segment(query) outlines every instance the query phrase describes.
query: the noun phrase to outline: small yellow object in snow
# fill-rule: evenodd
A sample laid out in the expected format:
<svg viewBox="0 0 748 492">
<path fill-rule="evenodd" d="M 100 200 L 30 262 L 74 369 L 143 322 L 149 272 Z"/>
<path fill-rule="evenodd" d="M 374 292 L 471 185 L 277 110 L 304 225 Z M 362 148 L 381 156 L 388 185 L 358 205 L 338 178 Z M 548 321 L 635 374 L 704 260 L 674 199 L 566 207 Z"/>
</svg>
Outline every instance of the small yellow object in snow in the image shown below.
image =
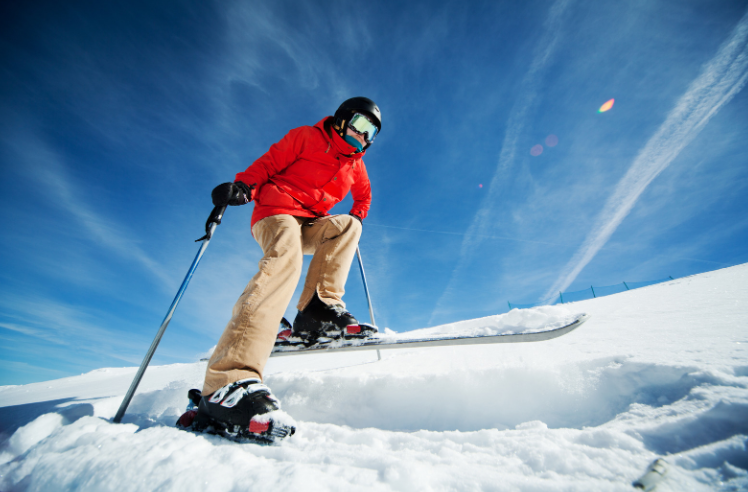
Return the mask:
<svg viewBox="0 0 748 492">
<path fill-rule="evenodd" d="M 644 475 L 631 484 L 636 488 L 643 490 L 646 492 L 651 491 L 660 481 L 668 471 L 668 464 L 664 459 L 658 458 L 649 465 Z"/>
</svg>

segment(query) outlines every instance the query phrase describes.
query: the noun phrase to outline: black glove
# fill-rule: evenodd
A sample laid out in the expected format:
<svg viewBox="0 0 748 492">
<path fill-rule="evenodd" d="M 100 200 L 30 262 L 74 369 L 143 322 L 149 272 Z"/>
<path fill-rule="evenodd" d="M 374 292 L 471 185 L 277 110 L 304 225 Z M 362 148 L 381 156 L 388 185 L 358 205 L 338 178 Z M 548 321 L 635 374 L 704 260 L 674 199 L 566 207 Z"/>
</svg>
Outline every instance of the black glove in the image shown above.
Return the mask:
<svg viewBox="0 0 748 492">
<path fill-rule="evenodd" d="M 347 214 L 355 218 L 356 219 L 362 224 L 362 219 L 358 216 L 352 213 Z"/>
<path fill-rule="evenodd" d="M 224 207 L 228 205 L 235 206 L 247 204 L 251 201 L 251 193 L 255 185 L 249 186 L 242 182 L 238 182 L 234 183 L 224 183 L 217 186 L 212 192 L 212 198 L 213 204 L 217 207 Z"/>
</svg>

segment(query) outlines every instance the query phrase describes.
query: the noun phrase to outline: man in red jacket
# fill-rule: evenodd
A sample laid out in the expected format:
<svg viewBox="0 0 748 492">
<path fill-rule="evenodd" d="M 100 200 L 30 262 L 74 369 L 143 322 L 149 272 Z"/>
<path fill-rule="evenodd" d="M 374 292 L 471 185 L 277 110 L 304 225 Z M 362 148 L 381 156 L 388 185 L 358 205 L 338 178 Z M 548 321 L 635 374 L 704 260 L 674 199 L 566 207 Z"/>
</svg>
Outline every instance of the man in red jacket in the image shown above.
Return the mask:
<svg viewBox="0 0 748 492">
<path fill-rule="evenodd" d="M 345 100 L 333 117 L 327 117 L 315 125 L 293 129 L 245 171 L 237 174 L 234 183 L 220 184 L 212 193 L 214 206 L 240 205 L 255 201 L 251 231 L 264 253 L 258 272 L 248 284 L 233 309 L 233 314 L 210 359 L 193 429 L 204 430 L 209 428 L 228 436 L 272 441 L 294 433 L 295 428 L 292 420 L 280 411 L 280 403 L 261 382 L 263 369 L 274 346 L 280 321 L 300 278 L 303 254 L 313 254 L 298 306 L 299 312 L 294 322 L 293 335 L 311 343 L 320 336 L 342 336 L 348 331 L 359 331 L 358 321 L 346 310 L 342 299 L 345 283 L 371 201 L 370 183 L 362 157 L 381 129 L 381 112 L 374 102 L 363 96 Z M 331 215 L 328 211 L 351 191 L 354 203 L 349 215 Z"/>
</svg>

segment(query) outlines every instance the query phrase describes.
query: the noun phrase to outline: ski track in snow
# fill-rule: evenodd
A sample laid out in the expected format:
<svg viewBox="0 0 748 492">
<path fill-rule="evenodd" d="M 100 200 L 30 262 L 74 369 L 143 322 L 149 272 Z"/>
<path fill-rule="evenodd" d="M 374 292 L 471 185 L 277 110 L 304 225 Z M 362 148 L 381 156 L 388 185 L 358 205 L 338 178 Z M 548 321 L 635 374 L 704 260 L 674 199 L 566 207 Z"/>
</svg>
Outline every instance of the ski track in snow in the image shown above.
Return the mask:
<svg viewBox="0 0 748 492">
<path fill-rule="evenodd" d="M 565 490 L 628 491 L 653 459 L 662 456 L 671 466 L 656 491 L 748 490 L 748 264 L 573 304 L 526 310 L 429 329 L 451 331 L 541 325 L 584 311 L 593 317 L 583 326 L 562 338 L 538 343 L 384 351 L 379 363 L 374 352 L 300 355 L 269 360 L 266 381 L 299 424 L 298 433 L 280 445 L 266 446 L 233 443 L 217 437 L 179 431 L 172 426 L 186 405 L 186 389 L 200 386 L 206 362 L 150 367 L 121 425 L 109 423 L 137 368 L 111 368 L 53 381 L 0 388 L 0 491 L 49 490 L 263 490 L 542 491 Z"/>
</svg>

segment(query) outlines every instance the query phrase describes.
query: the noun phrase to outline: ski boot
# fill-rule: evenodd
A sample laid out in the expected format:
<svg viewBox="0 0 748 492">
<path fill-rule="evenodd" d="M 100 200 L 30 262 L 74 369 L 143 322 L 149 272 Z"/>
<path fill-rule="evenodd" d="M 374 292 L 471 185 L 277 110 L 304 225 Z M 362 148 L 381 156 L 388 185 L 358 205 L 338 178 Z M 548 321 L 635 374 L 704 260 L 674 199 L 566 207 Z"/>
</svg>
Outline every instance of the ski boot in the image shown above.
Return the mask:
<svg viewBox="0 0 748 492">
<path fill-rule="evenodd" d="M 307 346 L 306 340 L 294 334 L 292 325 L 284 317 L 281 321 L 275 344 L 276 347 L 282 346 L 285 347 Z"/>
<path fill-rule="evenodd" d="M 188 392 L 189 403 L 184 414 L 180 417 L 176 423 L 176 427 L 185 430 L 190 430 L 195 417 L 197 413 L 197 409 L 201 398 L 201 392 L 197 389 L 190 389 Z"/>
<path fill-rule="evenodd" d="M 354 316 L 340 305 L 330 305 L 323 302 L 315 292 L 313 298 L 304 310 L 298 312 L 293 324 L 291 336 L 304 340 L 306 344 L 325 343 L 338 339 L 367 338 L 377 333 L 377 328 L 372 325 L 359 323 Z"/>
<path fill-rule="evenodd" d="M 268 387 L 261 383 L 259 379 L 252 378 L 238 381 L 224 386 L 210 395 L 197 399 L 198 390 L 189 390 L 190 406 L 177 422 L 177 428 L 220 435 L 239 442 L 246 441 L 269 444 L 294 434 L 296 429 L 294 420 L 280 409 L 280 402 L 273 396 Z"/>
</svg>

